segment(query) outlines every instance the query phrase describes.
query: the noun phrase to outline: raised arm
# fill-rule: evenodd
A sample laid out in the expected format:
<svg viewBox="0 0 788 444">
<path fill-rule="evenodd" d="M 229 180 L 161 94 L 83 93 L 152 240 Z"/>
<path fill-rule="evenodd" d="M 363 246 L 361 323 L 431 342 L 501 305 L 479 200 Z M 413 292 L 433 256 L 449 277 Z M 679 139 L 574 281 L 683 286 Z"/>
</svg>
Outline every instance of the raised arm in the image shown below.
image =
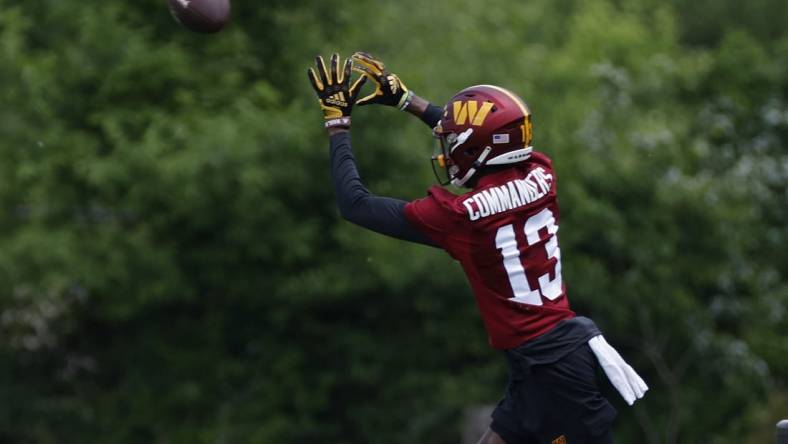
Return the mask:
<svg viewBox="0 0 788 444">
<path fill-rule="evenodd" d="M 317 74 L 311 67 L 308 71 L 308 76 L 316 93 L 325 118 L 325 126 L 330 138 L 331 173 L 336 194 L 337 202 L 341 215 L 347 220 L 366 228 L 395 238 L 428 245 L 434 245 L 425 236 L 408 222 L 404 213 L 405 201 L 373 195 L 364 185 L 358 173 L 351 147 L 349 130 L 351 123 L 351 111 L 364 80 L 363 76 L 351 85 L 350 60 L 346 62 L 342 70 L 339 66 L 339 55 L 334 53 L 328 70 L 321 56 L 316 58 Z"/>
<path fill-rule="evenodd" d="M 330 139 L 330 152 L 331 174 L 334 186 L 338 207 L 343 218 L 353 223 L 376 232 L 399 239 L 426 245 L 435 246 L 432 242 L 406 219 L 404 212 L 404 208 L 407 202 L 393 198 L 377 196 L 369 192 L 363 183 L 358 173 L 351 147 L 349 130 L 329 129 Z"/>
<path fill-rule="evenodd" d="M 355 52 L 352 57 L 354 64 L 354 70 L 362 74 L 376 86 L 374 92 L 367 96 L 358 100 L 358 105 L 363 106 L 371 104 L 379 104 L 394 107 L 407 112 L 419 118 L 432 129 L 436 126 L 441 117 L 443 112 L 442 108 L 431 104 L 426 100 L 418 96 L 408 89 L 399 76 L 387 70 L 384 63 L 366 52 Z"/>
<path fill-rule="evenodd" d="M 405 111 L 419 118 L 431 128 L 435 127 L 442 116 L 443 112 L 443 109 L 414 94 L 413 94 L 411 102 L 405 109 Z"/>
</svg>

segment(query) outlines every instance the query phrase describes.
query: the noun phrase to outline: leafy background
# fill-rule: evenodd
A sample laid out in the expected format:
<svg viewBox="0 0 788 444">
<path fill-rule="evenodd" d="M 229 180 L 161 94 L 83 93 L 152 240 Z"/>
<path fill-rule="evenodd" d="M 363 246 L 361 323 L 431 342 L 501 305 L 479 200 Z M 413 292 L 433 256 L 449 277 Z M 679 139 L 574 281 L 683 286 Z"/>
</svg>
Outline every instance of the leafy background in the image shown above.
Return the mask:
<svg viewBox="0 0 788 444">
<path fill-rule="evenodd" d="M 419 94 L 440 105 L 462 87 L 480 83 L 500 84 L 522 94 L 535 113 L 536 147 L 554 157 L 560 179 L 564 272 L 575 311 L 592 317 L 652 386 L 648 396 L 631 409 L 610 392 L 620 414 L 615 433 L 619 443 L 770 443 L 776 420 L 788 416 L 787 238 L 788 234 L 788 3 L 782 0 L 628 0 L 453 0 L 331 3 L 300 0 L 234 1 L 234 22 L 219 35 L 190 34 L 172 21 L 164 0 L 0 0 L 0 400 L 0 443 L 457 443 L 465 408 L 498 400 L 506 380 L 504 361 L 489 346 L 461 270 L 443 253 L 385 238 L 342 221 L 336 212 L 327 169 L 327 142 L 305 72 L 314 55 L 365 49 L 379 56 Z M 427 160 L 434 144 L 426 127 L 405 114 L 373 107 L 354 113 L 354 143 L 363 176 L 374 192 L 406 199 L 419 198 L 433 181 Z"/>
</svg>

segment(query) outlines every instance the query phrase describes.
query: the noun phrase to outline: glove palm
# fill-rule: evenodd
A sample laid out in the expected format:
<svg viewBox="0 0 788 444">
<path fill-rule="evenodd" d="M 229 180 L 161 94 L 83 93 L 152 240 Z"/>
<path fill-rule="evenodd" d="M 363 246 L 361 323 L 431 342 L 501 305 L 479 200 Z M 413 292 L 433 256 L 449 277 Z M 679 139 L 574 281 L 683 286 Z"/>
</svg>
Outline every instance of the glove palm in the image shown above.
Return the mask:
<svg viewBox="0 0 788 444">
<path fill-rule="evenodd" d="M 357 101 L 358 106 L 362 106 L 370 104 L 378 104 L 395 107 L 402 110 L 406 108 L 412 97 L 412 93 L 397 75 L 386 70 L 384 63 L 365 52 L 356 52 L 351 56 L 355 64 L 353 69 L 371 80 L 375 85 L 375 91 L 371 94 Z"/>
</svg>

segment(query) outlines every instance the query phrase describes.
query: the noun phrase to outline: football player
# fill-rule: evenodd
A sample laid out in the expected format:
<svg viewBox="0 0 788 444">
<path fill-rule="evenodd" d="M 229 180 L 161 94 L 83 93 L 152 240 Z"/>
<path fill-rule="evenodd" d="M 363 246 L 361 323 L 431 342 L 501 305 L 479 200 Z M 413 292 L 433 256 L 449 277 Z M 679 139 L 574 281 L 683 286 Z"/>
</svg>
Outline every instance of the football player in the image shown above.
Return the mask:
<svg viewBox="0 0 788 444">
<path fill-rule="evenodd" d="M 331 57 L 329 67 L 318 55 L 315 68 L 307 71 L 323 112 L 330 141 L 330 165 L 339 210 L 347 221 L 392 237 L 443 249 L 461 264 L 477 302 L 492 347 L 503 350 L 508 363 L 510 378 L 505 394 L 493 412 L 491 425 L 479 442 L 483 444 L 551 443 L 555 444 L 612 443 L 611 425 L 617 413 L 597 386 L 596 372 L 600 365 L 629 405 L 648 390 L 644 382 L 604 339 L 594 322 L 571 311 L 562 275 L 561 252 L 558 241 L 559 211 L 556 196 L 556 175 L 549 156 L 532 148 L 532 113 L 524 101 L 509 90 L 493 85 L 472 86 L 456 93 L 442 109 L 417 96 L 379 60 L 360 51 L 342 64 L 337 53 Z M 426 197 L 411 202 L 373 195 L 364 185 L 357 171 L 350 140 L 351 112 L 355 104 L 360 106 L 374 104 L 385 105 L 412 113 L 428 125 L 439 140 L 439 148 L 431 160 L 440 182 L 470 189 L 460 196 L 438 186 L 429 187 Z M 367 79 L 375 86 L 374 92 L 359 99 L 360 91 Z M 362 75 L 351 83 L 352 70 Z"/>
</svg>

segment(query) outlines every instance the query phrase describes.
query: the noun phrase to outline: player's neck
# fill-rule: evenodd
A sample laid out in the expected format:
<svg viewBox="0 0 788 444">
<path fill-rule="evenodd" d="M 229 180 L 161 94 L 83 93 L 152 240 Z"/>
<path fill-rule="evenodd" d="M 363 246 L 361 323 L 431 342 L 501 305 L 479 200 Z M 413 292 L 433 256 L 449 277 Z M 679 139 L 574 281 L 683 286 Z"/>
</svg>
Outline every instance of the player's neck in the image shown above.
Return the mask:
<svg viewBox="0 0 788 444">
<path fill-rule="evenodd" d="M 478 173 L 473 182 L 469 187 L 472 189 L 483 187 L 491 183 L 497 182 L 504 178 L 515 174 L 522 168 L 522 164 L 515 165 L 508 165 L 488 167 Z"/>
</svg>

